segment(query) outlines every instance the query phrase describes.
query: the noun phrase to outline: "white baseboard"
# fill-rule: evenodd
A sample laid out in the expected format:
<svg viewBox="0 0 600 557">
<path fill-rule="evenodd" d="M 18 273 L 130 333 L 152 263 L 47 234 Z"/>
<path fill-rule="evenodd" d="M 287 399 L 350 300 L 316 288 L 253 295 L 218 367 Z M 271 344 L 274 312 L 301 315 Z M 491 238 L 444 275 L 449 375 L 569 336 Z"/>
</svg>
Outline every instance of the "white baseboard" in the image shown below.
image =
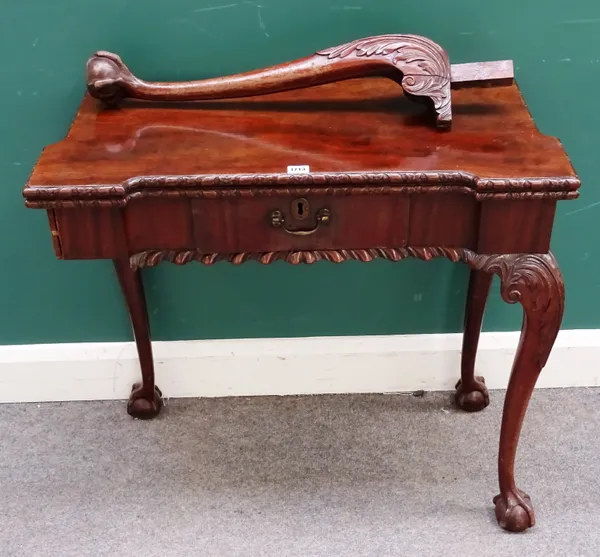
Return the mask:
<svg viewBox="0 0 600 557">
<path fill-rule="evenodd" d="M 387 393 L 420 390 L 452 390 L 459 375 L 461 334 L 435 334 L 431 335 L 411 335 L 159 342 L 153 343 L 157 382 L 166 397 L 201 397 L 344 393 Z M 132 383 L 139 379 L 139 366 L 134 344 L 130 342 L 90 343 L 0 346 L 0 402 L 23 402 L 116 399 L 127 398 Z M 538 387 L 600 386 L 600 330 L 561 330 L 549 361 L 538 382 Z M 505 388 L 519 337 L 519 332 L 482 333 L 477 362 L 477 372 L 485 376 L 487 384 L 492 389 Z"/>
</svg>

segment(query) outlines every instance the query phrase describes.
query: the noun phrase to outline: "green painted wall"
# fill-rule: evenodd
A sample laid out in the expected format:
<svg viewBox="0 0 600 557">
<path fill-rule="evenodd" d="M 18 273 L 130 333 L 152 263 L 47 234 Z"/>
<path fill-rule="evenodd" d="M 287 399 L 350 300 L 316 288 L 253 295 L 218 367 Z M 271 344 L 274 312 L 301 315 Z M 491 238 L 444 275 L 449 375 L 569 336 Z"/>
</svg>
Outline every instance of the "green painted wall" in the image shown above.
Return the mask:
<svg viewBox="0 0 600 557">
<path fill-rule="evenodd" d="M 20 192 L 43 146 L 63 138 L 84 92 L 84 62 L 95 49 L 118 51 L 135 70 L 150 79 L 190 79 L 231 73 L 284 61 L 358 37 L 386 33 L 413 33 L 428 36 L 445 47 L 453 62 L 513 58 L 521 89 L 542 131 L 560 137 L 583 180 L 582 195 L 578 201 L 559 203 L 553 246 L 568 285 L 564 328 L 600 328 L 600 256 L 597 239 L 600 206 L 598 153 L 600 70 L 600 4 L 595 0 L 545 0 L 486 2 L 479 0 L 412 2 L 393 0 L 173 0 L 1 0 L 0 5 L 0 177 L 0 245 L 3 259 L 0 274 L 0 344 L 118 340 L 130 338 L 129 325 L 109 261 L 61 262 L 54 259 L 44 211 L 25 210 Z M 157 339 L 441 332 L 460 331 L 467 276 L 466 269 L 446 261 L 389 263 L 381 261 L 369 264 L 351 263 L 291 267 L 282 263 L 264 267 L 257 264 L 177 267 L 166 264 L 145 273 L 152 325 Z M 520 328 L 520 308 L 502 303 L 495 287 L 485 322 L 486 330 L 512 330 Z"/>
</svg>

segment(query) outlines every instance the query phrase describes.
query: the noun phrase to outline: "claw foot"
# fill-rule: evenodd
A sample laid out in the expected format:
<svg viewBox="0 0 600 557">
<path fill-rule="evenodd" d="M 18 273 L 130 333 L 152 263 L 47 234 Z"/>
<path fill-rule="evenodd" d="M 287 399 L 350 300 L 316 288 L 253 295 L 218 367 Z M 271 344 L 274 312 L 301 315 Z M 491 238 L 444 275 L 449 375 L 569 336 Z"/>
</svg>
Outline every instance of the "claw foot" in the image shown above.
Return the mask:
<svg viewBox="0 0 600 557">
<path fill-rule="evenodd" d="M 533 509 L 530 498 L 527 494 L 517 489 L 516 492 L 509 491 L 506 495 L 500 494 L 495 497 L 493 501 L 495 505 L 495 512 L 498 523 L 504 529 L 513 532 L 521 532 L 535 525 L 535 518 Z"/>
<path fill-rule="evenodd" d="M 135 418 L 142 419 L 151 419 L 158 415 L 162 407 L 162 394 L 158 387 L 154 387 L 153 399 L 147 399 L 141 383 L 137 383 L 133 385 L 131 394 L 127 404 L 127 410 L 128 414 Z"/>
<path fill-rule="evenodd" d="M 482 410 L 489 405 L 489 395 L 487 387 L 485 385 L 485 379 L 481 376 L 476 376 L 472 385 L 469 390 L 464 389 L 460 379 L 456 385 L 455 399 L 458 406 L 463 410 L 470 412 L 474 412 Z"/>
</svg>

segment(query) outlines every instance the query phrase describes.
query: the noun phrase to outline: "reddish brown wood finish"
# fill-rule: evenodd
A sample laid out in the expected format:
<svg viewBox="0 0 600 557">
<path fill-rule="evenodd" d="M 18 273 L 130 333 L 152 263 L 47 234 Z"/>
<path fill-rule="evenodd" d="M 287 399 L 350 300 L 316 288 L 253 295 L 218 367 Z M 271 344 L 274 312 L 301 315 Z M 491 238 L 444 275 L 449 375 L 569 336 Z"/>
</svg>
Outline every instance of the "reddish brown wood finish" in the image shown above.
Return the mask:
<svg viewBox="0 0 600 557">
<path fill-rule="evenodd" d="M 62 258 L 62 248 L 59 236 L 58 228 L 56 219 L 56 215 L 54 210 L 50 209 L 47 213 L 52 240 L 54 250 L 55 254 L 58 258 Z"/>
<path fill-rule="evenodd" d="M 465 321 L 461 362 L 461 378 L 456 387 L 456 402 L 463 409 L 470 412 L 483 410 L 489 403 L 489 395 L 483 376 L 475 376 L 475 363 L 478 344 L 486 302 L 492 281 L 493 275 L 484 271 L 473 269 L 470 276 L 465 315 Z"/>
<path fill-rule="evenodd" d="M 206 252 L 227 253 L 291 250 L 345 249 L 358 246 L 388 246 L 401 247 L 407 244 L 409 225 L 409 196 L 380 196 L 348 196 L 337 198 L 333 196 L 307 196 L 263 198 L 201 199 L 191 201 L 195 244 Z M 273 211 L 279 210 L 295 230 L 313 230 L 317 224 L 316 215 L 320 209 L 328 209 L 331 213 L 330 223 L 320 226 L 315 233 L 305 236 L 291 235 L 282 228 L 276 228 L 269 224 L 269 217 Z M 292 199 L 307 199 L 310 213 L 303 221 L 291 217 Z"/>
<path fill-rule="evenodd" d="M 67 258 L 103 258 L 110 259 L 128 257 L 127 241 L 123 224 L 123 211 L 117 207 L 99 207 L 85 206 L 75 211 L 70 208 L 58 208 L 54 210 L 57 225 L 57 235 L 60 240 L 62 257 Z"/>
<path fill-rule="evenodd" d="M 504 405 L 498 462 L 500 493 L 494 499 L 497 520 L 502 527 L 511 531 L 522 531 L 536 524 L 529 496 L 516 487 L 514 476 L 514 465 L 519 437 L 527 406 L 539 374 L 546 363 L 559 330 L 564 309 L 564 283 L 553 254 L 511 254 L 495 256 L 470 254 L 466 259 L 470 266 L 479 271 L 497 273 L 501 279 L 501 295 L 507 303 L 521 303 L 524 310 L 522 333 L 510 378 Z"/>
<path fill-rule="evenodd" d="M 512 61 L 480 62 L 450 66 L 448 55 L 439 45 L 424 37 L 413 35 L 383 35 L 359 39 L 343 45 L 326 49 L 306 58 L 255 71 L 218 78 L 184 82 L 147 82 L 136 77 L 115 53 L 99 51 L 87 63 L 87 81 L 90 94 L 114 106 L 126 98 L 167 101 L 226 99 L 262 95 L 320 85 L 348 79 L 377 75 L 389 77 L 398 82 L 409 96 L 429 99 L 435 110 L 438 127 L 449 127 L 452 119 L 450 90 L 453 83 L 462 86 L 502 83 L 511 83 L 514 76 Z"/>
<path fill-rule="evenodd" d="M 127 410 L 130 415 L 136 418 L 147 419 L 155 417 L 159 412 L 162 406 L 162 392 L 155 386 L 154 367 L 150 337 L 150 331 L 146 305 L 141 275 L 139 269 L 132 269 L 129 264 L 129 259 L 115 259 L 114 264 L 117 276 L 127 304 L 139 357 L 142 374 L 142 382 L 133 385 L 132 392 L 127 405 Z"/>
<path fill-rule="evenodd" d="M 366 78 L 273 94 L 268 97 L 191 104 L 124 102 L 119 110 L 106 110 L 87 94 L 66 140 L 45 148 L 24 191 L 27 206 L 47 209 L 56 256 L 69 259 L 112 258 L 129 308 L 144 381 L 135 386 L 127 410 L 136 417 L 153 417 L 161 409 L 160 391 L 155 387 L 149 329 L 139 268 L 169 261 L 176 263 L 228 261 L 237 264 L 253 259 L 267 264 L 279 259 L 293 264 L 332 261 L 445 257 L 467 263 L 472 270 L 466 311 L 461 380 L 457 386 L 457 404 L 467 410 L 480 410 L 489 403 L 483 378 L 474 377 L 474 364 L 485 302 L 493 273 L 500 276 L 503 299 L 523 304 L 524 326 L 507 393 L 503 417 L 499 457 L 500 495 L 495 499 L 498 520 L 505 529 L 520 531 L 534 524 L 530 499 L 515 486 L 514 461 L 522 422 L 535 381 L 551 350 L 562 316 L 564 289 L 558 268 L 549 250 L 556 200 L 576 198 L 579 180 L 557 139 L 539 134 L 514 82 L 496 87 L 466 87 L 452 90 L 453 130 L 442 133 L 429 125 L 431 113 L 397 96 L 397 85 L 386 79 Z M 287 165 L 310 165 L 309 174 L 286 174 Z"/>
<path fill-rule="evenodd" d="M 98 52 L 87 63 L 87 80 L 89 93 L 113 106 L 126 97 L 149 100 L 197 100 L 235 98 L 267 94 L 313 86 L 354 78 L 375 75 L 388 75 L 400 83 L 407 93 L 421 97 L 427 97 L 433 102 L 439 126 L 445 127 L 451 124 L 451 69 L 447 54 L 440 46 L 427 38 L 413 35 L 385 35 L 356 40 L 350 43 L 320 51 L 307 58 L 261 70 L 230 76 L 191 82 L 167 83 L 147 82 L 138 78 L 127 68 L 118 55 L 107 52 Z"/>
<path fill-rule="evenodd" d="M 542 199 L 533 204 L 523 199 L 512 199 L 485 201 L 481 203 L 481 211 L 478 246 L 477 251 L 481 253 L 510 253 L 519 252 L 544 253 L 549 250 L 556 205 L 555 199 Z M 507 214 L 511 217 L 512 232 L 508 234 L 499 232 L 504 230 Z"/>
<path fill-rule="evenodd" d="M 397 96 L 394 82 L 372 77 L 249 99 L 180 104 L 176 103 L 125 102 L 120 110 L 104 110 L 96 100 L 86 95 L 66 140 L 46 147 L 30 178 L 26 192 L 29 206 L 47 206 L 51 201 L 84 200 L 96 197 L 124 205 L 136 195 L 147 196 L 156 188 L 192 196 L 195 189 L 224 190 L 241 187 L 361 185 L 382 186 L 447 186 L 481 200 L 489 198 L 571 198 L 577 195 L 578 180 L 558 139 L 539 134 L 516 85 L 487 88 L 470 88 L 453 91 L 453 130 L 442 133 L 426 124 L 432 117 L 426 109 Z M 310 164 L 311 176 L 286 176 L 287 165 Z M 161 176 L 187 177 L 168 181 L 148 178 Z M 53 186 L 62 186 L 60 200 Z"/>
</svg>

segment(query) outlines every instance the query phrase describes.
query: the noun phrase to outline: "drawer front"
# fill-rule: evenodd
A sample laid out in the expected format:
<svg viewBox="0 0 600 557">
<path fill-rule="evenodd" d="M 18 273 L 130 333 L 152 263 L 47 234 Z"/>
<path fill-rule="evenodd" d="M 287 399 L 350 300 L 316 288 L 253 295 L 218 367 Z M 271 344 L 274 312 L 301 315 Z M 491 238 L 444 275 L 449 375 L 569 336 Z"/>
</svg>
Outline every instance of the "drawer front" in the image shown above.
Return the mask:
<svg viewBox="0 0 600 557">
<path fill-rule="evenodd" d="M 196 248 L 208 253 L 230 253 L 299 250 L 354 249 L 376 247 L 401 247 L 407 245 L 410 197 L 392 195 L 370 196 L 350 196 L 309 196 L 196 199 L 192 201 L 193 230 Z"/>
</svg>

